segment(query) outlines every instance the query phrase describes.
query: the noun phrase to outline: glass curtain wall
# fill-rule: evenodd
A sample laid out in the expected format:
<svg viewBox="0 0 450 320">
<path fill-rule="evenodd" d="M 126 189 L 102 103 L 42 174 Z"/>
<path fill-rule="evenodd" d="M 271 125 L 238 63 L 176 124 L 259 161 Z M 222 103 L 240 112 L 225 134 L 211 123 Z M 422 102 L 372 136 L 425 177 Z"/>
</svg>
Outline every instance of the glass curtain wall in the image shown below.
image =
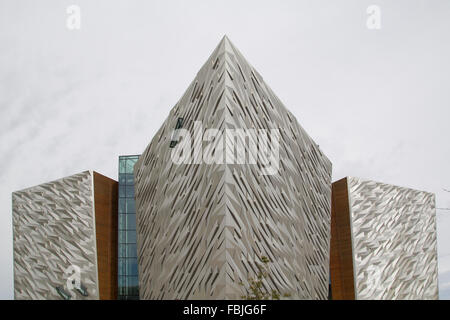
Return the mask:
<svg viewBox="0 0 450 320">
<path fill-rule="evenodd" d="M 118 300 L 139 300 L 138 264 L 137 260 L 136 237 L 136 216 L 134 192 L 134 165 L 140 156 L 137 155 L 119 156 L 119 197 L 118 216 L 119 220 L 118 225 L 119 238 L 118 247 Z"/>
</svg>

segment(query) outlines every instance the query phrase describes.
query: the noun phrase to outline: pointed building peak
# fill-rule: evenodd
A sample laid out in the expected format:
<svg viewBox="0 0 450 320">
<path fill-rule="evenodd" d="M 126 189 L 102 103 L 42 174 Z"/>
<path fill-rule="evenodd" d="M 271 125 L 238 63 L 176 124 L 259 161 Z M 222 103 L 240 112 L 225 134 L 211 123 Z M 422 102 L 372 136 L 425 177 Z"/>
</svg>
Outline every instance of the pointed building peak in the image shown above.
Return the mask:
<svg viewBox="0 0 450 320">
<path fill-rule="evenodd" d="M 222 38 L 221 42 L 223 42 L 230 41 L 230 40 L 226 34 L 224 34 L 224 36 Z"/>
<path fill-rule="evenodd" d="M 221 51 L 226 51 L 228 49 L 232 48 L 233 46 L 230 40 L 226 34 L 222 37 L 222 38 L 218 46 L 219 47 Z"/>
</svg>

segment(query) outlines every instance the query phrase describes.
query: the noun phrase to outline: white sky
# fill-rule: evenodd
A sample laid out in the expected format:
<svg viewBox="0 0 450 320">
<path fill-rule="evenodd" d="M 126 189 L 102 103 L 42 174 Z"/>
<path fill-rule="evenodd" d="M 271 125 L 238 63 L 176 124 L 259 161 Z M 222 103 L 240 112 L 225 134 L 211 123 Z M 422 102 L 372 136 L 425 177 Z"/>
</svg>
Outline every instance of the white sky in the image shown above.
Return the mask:
<svg viewBox="0 0 450 320">
<path fill-rule="evenodd" d="M 450 194 L 441 189 L 450 189 L 450 126 L 450 1 L 426 0 L 368 1 L 362 0 L 312 1 L 234 1 L 158 1 L 0 0 L 0 298 L 13 298 L 11 203 L 11 192 L 20 189 L 90 169 L 117 179 L 117 157 L 123 154 L 140 154 L 225 33 L 271 87 L 333 163 L 333 180 L 350 175 L 436 193 L 437 207 L 450 207 Z M 440 297 L 450 299 L 450 211 L 437 210 Z M 66 27 L 66 7 L 75 3 L 81 7 L 81 30 L 69 31 Z M 381 7 L 381 30 L 368 30 L 366 9 L 371 3 Z"/>
</svg>

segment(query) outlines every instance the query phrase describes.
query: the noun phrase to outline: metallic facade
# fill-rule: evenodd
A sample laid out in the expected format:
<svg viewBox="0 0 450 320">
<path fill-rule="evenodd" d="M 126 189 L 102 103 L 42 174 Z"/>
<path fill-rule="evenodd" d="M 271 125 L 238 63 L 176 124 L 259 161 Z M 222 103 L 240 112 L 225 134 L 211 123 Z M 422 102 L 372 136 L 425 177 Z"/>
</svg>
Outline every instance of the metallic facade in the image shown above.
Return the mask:
<svg viewBox="0 0 450 320">
<path fill-rule="evenodd" d="M 95 206 L 104 213 L 109 214 L 108 203 L 95 203 L 94 175 L 103 176 L 91 171 L 86 171 L 68 177 L 12 193 L 13 223 L 14 283 L 14 291 L 15 299 L 60 299 L 64 296 L 71 299 L 99 299 L 101 295 L 99 280 L 111 274 L 110 270 L 100 269 L 103 273 L 99 276 L 99 266 L 101 262 L 106 269 L 110 257 L 103 259 L 103 255 L 98 255 L 98 244 L 102 244 L 102 240 L 97 240 Z M 79 267 L 80 291 L 69 287 Z M 110 196 L 114 196 L 114 189 L 106 188 L 101 190 L 102 194 L 98 198 L 103 200 Z M 109 250 L 111 241 L 106 232 L 102 235 L 108 243 L 102 250 Z M 114 282 L 106 284 L 109 290 L 114 290 Z M 102 257 L 100 262 L 98 257 Z"/>
<path fill-rule="evenodd" d="M 348 198 L 339 200 L 335 195 L 335 189 L 333 183 L 333 218 L 345 215 L 349 216 L 350 231 L 351 235 L 346 241 L 341 235 L 340 242 L 346 242 L 351 249 L 351 253 L 353 268 L 353 277 L 354 299 L 438 299 L 438 281 L 435 196 L 431 193 L 350 177 L 346 181 Z M 348 211 L 337 202 L 348 201 Z M 332 242 L 339 239 L 333 236 Z M 332 283 L 333 297 L 335 291 Z"/>
<path fill-rule="evenodd" d="M 328 295 L 331 185 L 331 163 L 266 84 L 258 73 L 225 37 L 198 73 L 196 77 L 145 150 L 135 166 L 135 177 L 140 299 L 239 299 L 245 292 L 249 278 L 255 276 L 257 269 L 255 263 L 262 255 L 271 259 L 269 277 L 265 284 L 266 288 L 289 294 L 295 299 L 326 299 Z M 195 136 L 194 121 L 201 121 L 203 127 L 222 130 L 246 128 L 277 129 L 280 133 L 280 167 L 275 175 L 261 175 L 260 164 L 208 164 L 203 162 L 192 164 L 175 164 L 170 157 L 174 144 L 173 130 L 181 126 Z M 215 140 L 210 146 L 212 152 L 224 152 L 224 146 Z"/>
</svg>

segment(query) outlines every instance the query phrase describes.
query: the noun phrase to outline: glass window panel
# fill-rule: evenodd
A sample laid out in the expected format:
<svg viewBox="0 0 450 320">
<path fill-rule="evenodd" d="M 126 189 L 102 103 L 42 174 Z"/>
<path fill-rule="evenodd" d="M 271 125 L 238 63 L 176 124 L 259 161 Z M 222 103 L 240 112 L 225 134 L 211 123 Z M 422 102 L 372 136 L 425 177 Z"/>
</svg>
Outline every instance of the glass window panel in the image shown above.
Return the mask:
<svg viewBox="0 0 450 320">
<path fill-rule="evenodd" d="M 125 176 L 125 180 L 127 185 L 134 185 L 134 175 L 130 173 L 131 174 L 126 174 Z"/>
<path fill-rule="evenodd" d="M 126 273 L 126 267 L 127 267 L 125 262 L 127 261 L 124 259 L 118 259 L 118 274 L 121 275 L 125 275 Z"/>
<path fill-rule="evenodd" d="M 119 159 L 119 173 L 125 173 L 126 171 L 126 159 Z"/>
<path fill-rule="evenodd" d="M 126 164 L 126 173 L 131 173 L 131 175 L 134 171 L 134 166 L 137 160 L 138 159 L 127 159 Z"/>
<path fill-rule="evenodd" d="M 119 243 L 125 243 L 127 239 L 126 240 L 127 235 L 127 231 L 119 231 Z"/>
<path fill-rule="evenodd" d="M 119 293 L 121 295 L 126 297 L 128 294 L 128 289 L 125 285 L 124 287 L 118 289 L 120 290 Z"/>
<path fill-rule="evenodd" d="M 127 255 L 127 246 L 128 245 L 124 244 L 119 243 L 118 246 L 118 250 L 119 258 L 123 258 L 127 257 L 128 253 Z"/>
<path fill-rule="evenodd" d="M 134 186 L 126 186 L 126 197 L 134 198 Z"/>
<path fill-rule="evenodd" d="M 126 212 L 129 213 L 135 213 L 135 202 L 134 198 L 127 198 L 126 201 Z"/>
<path fill-rule="evenodd" d="M 137 276 L 138 274 L 138 272 L 137 259 L 127 259 L 126 262 L 126 269 L 127 275 L 132 275 Z"/>
<path fill-rule="evenodd" d="M 127 231 L 126 238 L 126 242 L 129 243 L 136 243 L 136 231 Z"/>
<path fill-rule="evenodd" d="M 126 250 L 126 254 L 128 258 L 136 258 L 137 256 L 137 249 L 136 244 L 127 244 Z"/>
<path fill-rule="evenodd" d="M 122 230 L 126 229 L 127 221 L 127 215 L 125 214 L 119 214 L 119 230 Z"/>
<path fill-rule="evenodd" d="M 126 281 L 127 278 L 123 276 L 119 276 L 118 279 L 118 285 L 119 287 L 123 287 L 126 286 L 127 282 Z"/>
<path fill-rule="evenodd" d="M 132 277 L 127 277 L 127 286 L 132 287 L 137 287 L 139 285 L 138 282 L 138 277 L 134 277 L 134 276 Z"/>
<path fill-rule="evenodd" d="M 126 197 L 126 195 L 125 190 L 126 190 L 124 185 L 119 185 L 119 197 Z"/>
<path fill-rule="evenodd" d="M 127 214 L 126 217 L 126 228 L 129 230 L 136 230 L 136 215 L 134 214 Z"/>
<path fill-rule="evenodd" d="M 123 244 L 119 245 L 119 258 L 137 258 L 137 249 L 136 244 Z"/>
<path fill-rule="evenodd" d="M 134 194 L 134 165 L 140 156 L 124 156 L 119 158 L 119 173 L 118 177 L 119 183 L 119 241 L 118 253 L 119 255 L 118 262 L 118 279 L 119 299 L 135 300 L 139 300 L 137 252 L 136 241 L 136 223 Z"/>
<path fill-rule="evenodd" d="M 119 198 L 119 214 L 122 213 L 126 213 L 126 199 L 122 198 Z"/>
<path fill-rule="evenodd" d="M 128 301 L 129 299 L 128 297 L 132 295 L 133 293 L 132 289 L 130 287 L 126 287 L 126 291 L 127 299 Z"/>
<path fill-rule="evenodd" d="M 138 287 L 129 287 L 128 291 L 130 296 L 138 296 L 139 294 Z"/>
</svg>

